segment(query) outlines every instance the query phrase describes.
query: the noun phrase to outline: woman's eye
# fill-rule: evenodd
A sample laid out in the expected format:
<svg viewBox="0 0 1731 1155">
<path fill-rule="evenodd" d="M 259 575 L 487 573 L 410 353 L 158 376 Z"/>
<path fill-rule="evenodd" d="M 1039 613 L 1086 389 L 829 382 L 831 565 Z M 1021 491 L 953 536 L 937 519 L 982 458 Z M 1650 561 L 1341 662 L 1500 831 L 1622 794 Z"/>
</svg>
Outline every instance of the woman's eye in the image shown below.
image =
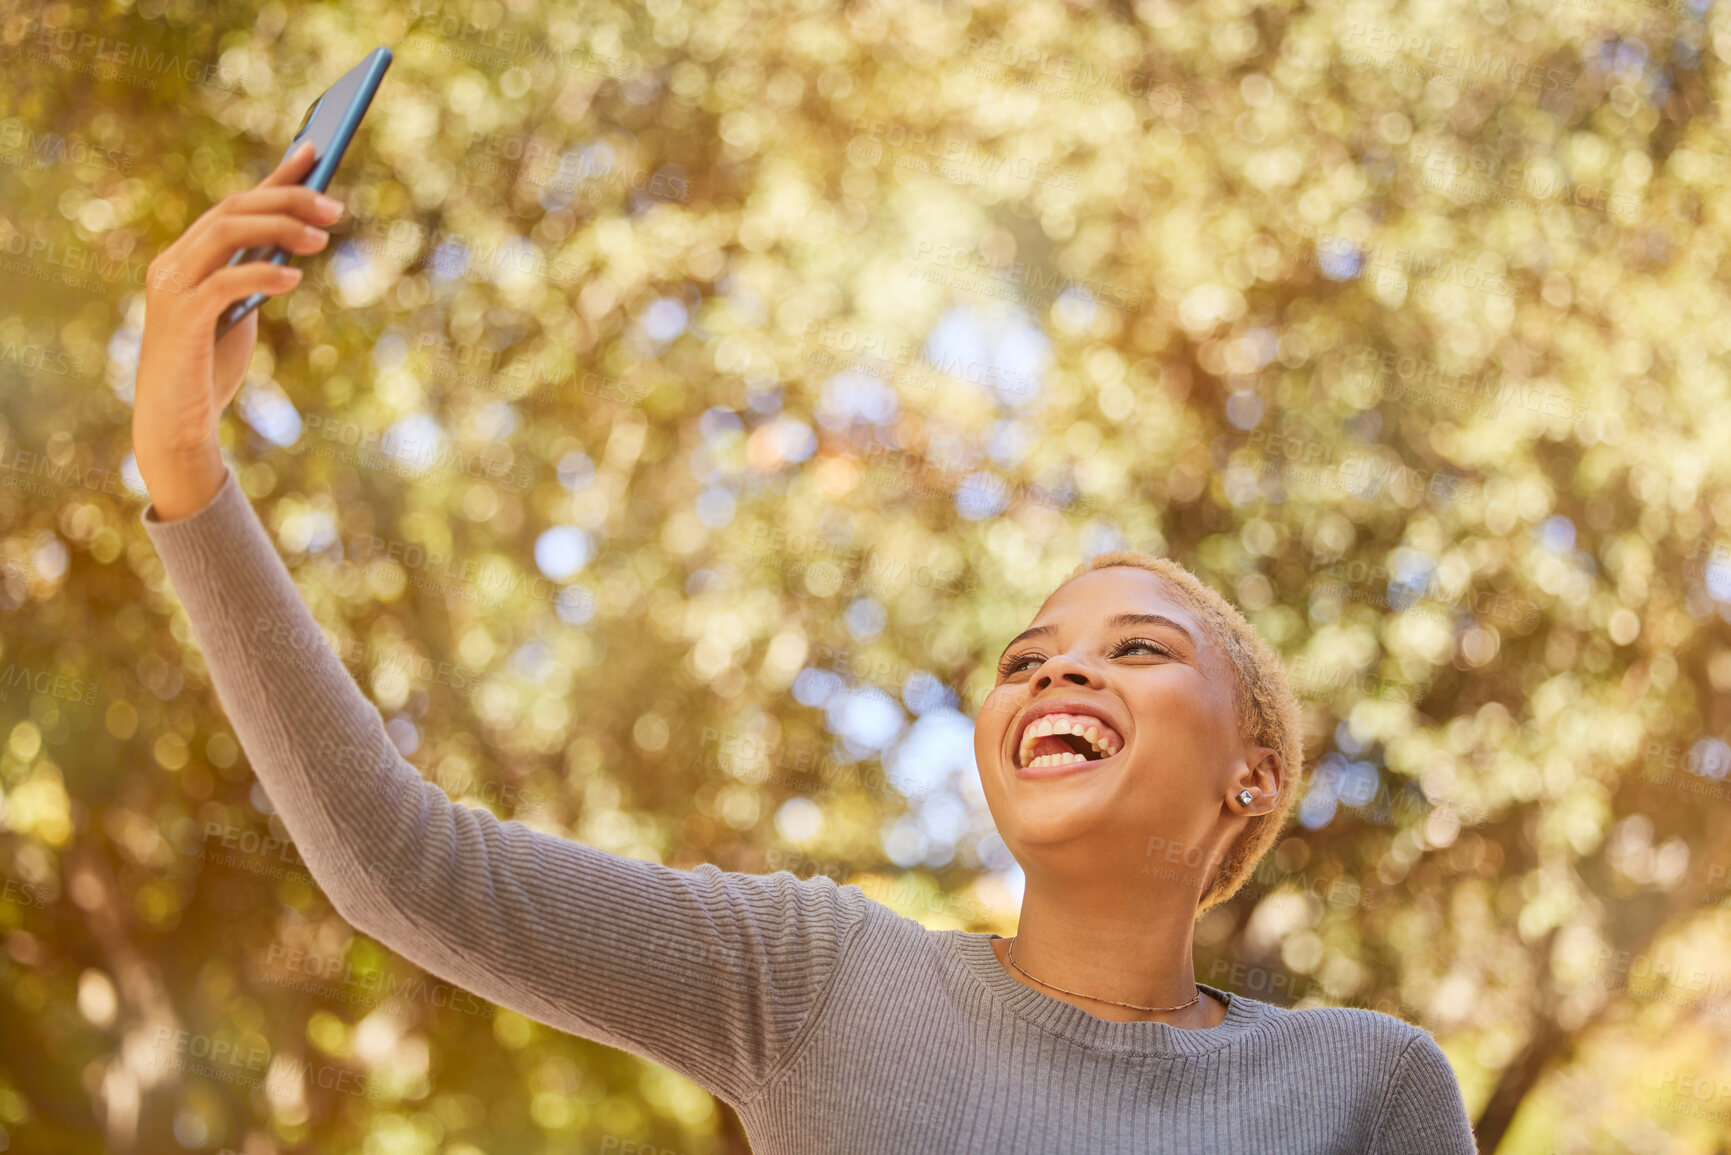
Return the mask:
<svg viewBox="0 0 1731 1155">
<path fill-rule="evenodd" d="M 1140 651 L 1151 655 L 1169 658 L 1174 656 L 1171 650 L 1163 644 L 1145 639 L 1130 639 L 1118 644 L 1109 653 L 1109 657 L 1121 657 Z M 1029 653 L 1005 659 L 1000 668 L 1001 677 L 1010 677 L 1042 662 L 1045 658 L 1037 653 Z"/>
</svg>

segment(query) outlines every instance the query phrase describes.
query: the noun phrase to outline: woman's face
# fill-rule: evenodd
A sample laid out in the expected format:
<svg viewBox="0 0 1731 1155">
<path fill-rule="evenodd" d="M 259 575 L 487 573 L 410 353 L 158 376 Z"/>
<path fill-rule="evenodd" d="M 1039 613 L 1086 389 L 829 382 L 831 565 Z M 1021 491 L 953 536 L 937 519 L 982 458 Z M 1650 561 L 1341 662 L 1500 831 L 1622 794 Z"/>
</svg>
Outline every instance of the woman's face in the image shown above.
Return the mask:
<svg viewBox="0 0 1731 1155">
<path fill-rule="evenodd" d="M 985 794 L 1001 835 L 1024 868 L 1115 865 L 1141 876 L 1147 867 L 1195 880 L 1197 893 L 1242 820 L 1223 808 L 1250 756 L 1252 766 L 1273 752 L 1247 746 L 1239 735 L 1229 660 L 1158 575 L 1134 567 L 1110 567 L 1082 574 L 1051 595 L 1027 631 L 1006 647 L 994 689 L 983 705 L 976 725 L 975 752 Z"/>
</svg>

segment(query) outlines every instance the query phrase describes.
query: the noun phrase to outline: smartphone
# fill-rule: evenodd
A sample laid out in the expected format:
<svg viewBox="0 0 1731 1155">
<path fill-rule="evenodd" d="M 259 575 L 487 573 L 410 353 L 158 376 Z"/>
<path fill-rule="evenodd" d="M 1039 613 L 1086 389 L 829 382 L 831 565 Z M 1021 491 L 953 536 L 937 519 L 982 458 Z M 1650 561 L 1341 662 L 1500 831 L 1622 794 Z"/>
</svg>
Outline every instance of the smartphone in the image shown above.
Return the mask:
<svg viewBox="0 0 1731 1155">
<path fill-rule="evenodd" d="M 309 107 L 284 156 L 285 161 L 304 139 L 313 141 L 315 164 L 302 183 L 321 192 L 326 191 L 337 167 L 393 58 L 390 50 L 380 46 L 338 80 Z M 257 293 L 231 304 L 218 318 L 216 337 L 222 336 L 269 297 Z M 292 255 L 272 244 L 238 251 L 228 265 L 260 260 L 286 266 Z"/>
</svg>

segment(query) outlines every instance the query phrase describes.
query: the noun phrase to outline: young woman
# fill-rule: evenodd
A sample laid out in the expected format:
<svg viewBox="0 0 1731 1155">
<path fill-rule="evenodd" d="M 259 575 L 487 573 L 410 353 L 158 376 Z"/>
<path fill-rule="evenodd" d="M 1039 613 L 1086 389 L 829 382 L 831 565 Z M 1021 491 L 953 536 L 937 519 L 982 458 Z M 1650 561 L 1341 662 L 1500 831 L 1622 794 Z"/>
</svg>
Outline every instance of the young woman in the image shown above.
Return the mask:
<svg viewBox="0 0 1731 1155">
<path fill-rule="evenodd" d="M 1297 707 L 1278 659 L 1229 604 L 1174 563 L 1127 553 L 1097 556 L 1056 590 L 1006 652 L 975 729 L 978 769 L 997 827 L 1027 875 L 1017 937 L 932 931 L 829 879 L 676 869 L 613 855 L 452 803 L 397 753 L 378 715 L 329 648 L 218 450 L 217 420 L 239 385 L 255 339 L 256 315 L 213 342 L 217 312 L 248 292 L 286 292 L 298 275 L 266 264 L 224 267 L 234 250 L 271 241 L 301 254 L 321 249 L 338 206 L 293 183 L 311 158 L 303 152 L 254 189 L 217 204 L 152 264 L 133 422 L 136 458 L 153 500 L 143 520 L 183 603 L 239 740 L 308 867 L 343 918 L 436 975 L 546 1024 L 647 1057 L 687 1076 L 736 1107 L 758 1152 L 1473 1152 L 1459 1088 L 1441 1051 L 1425 1031 L 1372 1011 L 1329 1008 L 1289 1011 L 1195 982 L 1191 938 L 1198 913 L 1232 896 L 1279 833 L 1303 766 Z"/>
</svg>

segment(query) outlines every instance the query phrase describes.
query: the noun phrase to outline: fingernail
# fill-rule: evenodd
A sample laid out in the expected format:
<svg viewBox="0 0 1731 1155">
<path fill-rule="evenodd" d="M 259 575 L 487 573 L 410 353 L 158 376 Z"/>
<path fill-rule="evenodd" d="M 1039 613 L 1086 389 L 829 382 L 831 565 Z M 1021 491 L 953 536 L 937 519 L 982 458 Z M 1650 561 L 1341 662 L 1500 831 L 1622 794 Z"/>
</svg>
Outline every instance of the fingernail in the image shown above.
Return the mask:
<svg viewBox="0 0 1731 1155">
<path fill-rule="evenodd" d="M 334 219 L 341 214 L 343 206 L 340 201 L 320 193 L 315 199 L 314 205 L 319 215 L 330 219 Z"/>
<path fill-rule="evenodd" d="M 300 269 L 288 266 L 282 266 L 280 274 L 283 280 L 291 284 L 296 283 L 301 278 L 302 274 Z"/>
<path fill-rule="evenodd" d="M 329 236 L 324 231 L 311 226 L 303 226 L 303 229 L 307 243 L 312 244 L 322 243 Z"/>
</svg>

